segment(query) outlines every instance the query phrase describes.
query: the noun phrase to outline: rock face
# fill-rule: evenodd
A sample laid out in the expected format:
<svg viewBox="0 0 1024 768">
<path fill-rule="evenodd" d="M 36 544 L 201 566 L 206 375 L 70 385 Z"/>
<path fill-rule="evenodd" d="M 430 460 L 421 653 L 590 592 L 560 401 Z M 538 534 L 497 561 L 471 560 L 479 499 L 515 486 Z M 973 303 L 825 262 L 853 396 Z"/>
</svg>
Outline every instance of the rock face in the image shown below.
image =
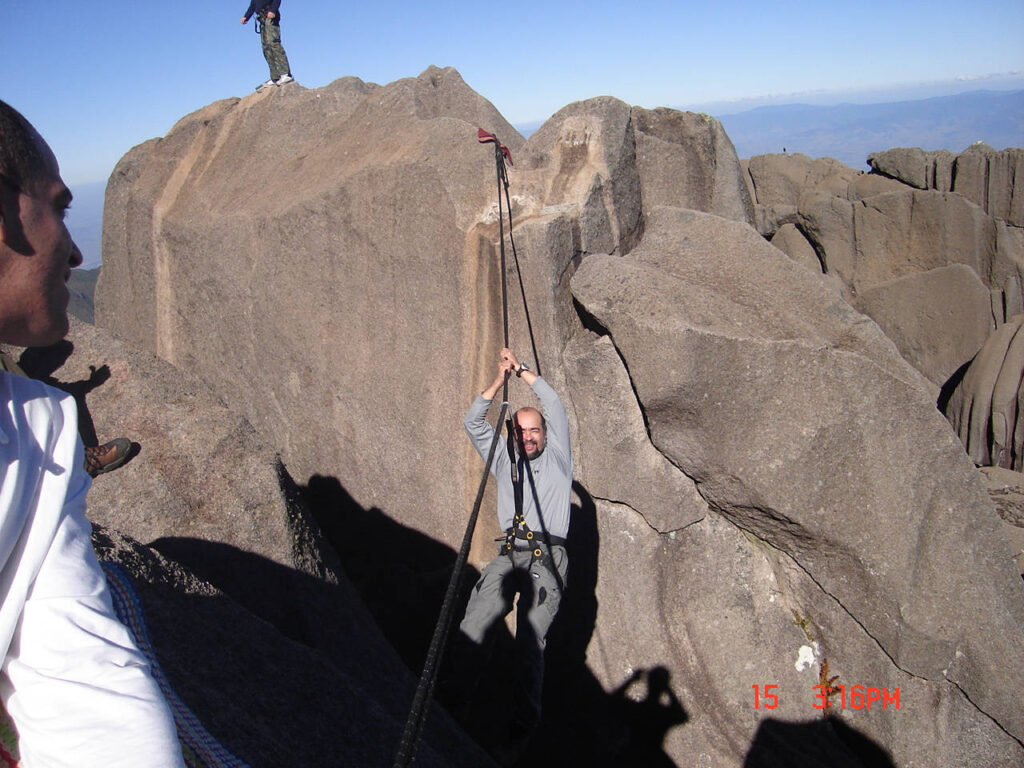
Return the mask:
<svg viewBox="0 0 1024 768">
<path fill-rule="evenodd" d="M 1021 471 L 1024 467 L 1024 355 L 1024 315 L 1018 315 L 991 335 L 965 372 L 963 378 L 953 391 L 945 411 L 971 458 L 979 465 L 1001 467 Z"/>
<path fill-rule="evenodd" d="M 276 451 L 333 547 L 313 538 L 323 582 L 340 585 L 346 572 L 388 639 L 412 665 L 426 646 L 414 605 L 438 605 L 427 586 L 460 536 L 482 466 L 459 427 L 463 410 L 492 374 L 502 332 L 493 153 L 475 142 L 479 125 L 510 146 L 516 165 L 509 169 L 517 255 L 542 373 L 563 396 L 570 413 L 576 465 L 570 588 L 548 647 L 546 718 L 533 754 L 544 765 L 696 764 L 708 767 L 863 764 L 872 753 L 900 765 L 1019 765 L 1024 756 L 1024 717 L 1004 670 L 1024 667 L 1024 591 L 1003 528 L 978 474 L 933 402 L 939 385 L 993 326 L 991 292 L 1013 273 L 1014 234 L 955 192 L 913 191 L 898 181 L 804 158 L 754 158 L 743 168 L 718 124 L 701 116 L 633 108 L 608 97 L 567 105 L 525 142 L 450 69 L 379 87 L 348 79 L 311 92 L 297 86 L 209 106 L 126 156 L 112 175 L 105 217 L 104 268 L 97 291 L 97 322 L 202 379 L 259 436 L 242 452 Z M 932 291 L 990 313 L 949 353 L 890 305 L 909 296 L 926 308 Z M 899 696 L 899 705 L 850 706 L 853 686 Z M 523 308 L 512 298 L 511 343 L 530 358 Z M 268 519 L 287 518 L 289 494 L 267 487 Z M 490 557 L 491 521 L 478 533 L 474 563 Z M 441 724 L 432 747 L 440 753 L 459 738 Z M 805 245 L 797 262 L 764 238 Z M 836 717 L 822 721 L 814 686 L 833 704 Z M 776 687 L 777 706 L 754 705 L 768 684 Z M 533 401 L 512 382 L 513 407 Z M 880 325 L 906 350 L 920 351 L 910 365 Z M 878 325 L 849 302 L 877 309 Z M 375 728 L 353 712 L 350 728 Z M 272 548 L 288 545 L 289 521 Z M 266 556 L 305 575 L 279 553 Z"/>
<path fill-rule="evenodd" d="M 1022 289 L 1024 270 L 1024 241 L 1013 201 L 1022 197 L 1015 171 L 1024 155 L 1021 150 L 994 151 L 974 146 L 957 156 L 947 152 L 926 153 L 918 149 L 896 149 L 870 156 L 874 174 L 857 173 L 831 159 L 812 160 L 800 155 L 776 155 L 753 157 L 746 163 L 758 230 L 796 260 L 831 277 L 852 305 L 876 320 L 897 345 L 901 353 L 939 389 L 976 354 L 990 333 L 1024 308 Z"/>
<path fill-rule="evenodd" d="M 1017 227 L 1024 225 L 1024 149 L 1013 148 L 998 151 L 979 141 L 957 156 L 947 151 L 927 152 L 920 149 L 897 148 L 870 155 L 867 162 L 876 172 L 899 180 L 918 189 L 956 192 L 982 208 L 988 214 Z"/>
<path fill-rule="evenodd" d="M 248 421 L 231 410 L 201 381 L 95 327 L 74 321 L 68 343 L 44 350 L 30 350 L 21 356 L 25 372 L 75 394 L 87 442 L 95 434 L 101 442 L 123 434 L 136 442 L 138 452 L 123 468 L 95 479 L 88 496 L 88 514 L 94 525 L 94 544 L 100 559 L 123 564 L 133 576 L 156 655 L 173 688 L 216 740 L 248 765 L 391 765 L 415 686 L 415 679 L 382 635 L 272 450 Z M 438 709 L 417 761 L 436 766 L 490 764 L 488 758 Z M 338 728 L 338 723 L 359 722 L 359 728 Z"/>
<path fill-rule="evenodd" d="M 974 511 L 988 504 L 981 483 L 912 369 L 895 355 L 881 333 L 804 271 L 741 226 L 688 211 L 660 209 L 648 219 L 644 241 L 626 258 L 592 257 L 584 261 L 572 280 L 573 295 L 606 328 L 627 368 L 647 419 L 653 444 L 691 479 L 709 506 L 742 533 L 729 545 L 715 569 L 732 567 L 736 559 L 763 575 L 752 579 L 766 591 L 724 589 L 714 606 L 744 605 L 744 610 L 698 619 L 685 609 L 668 627 L 686 626 L 685 640 L 715 687 L 691 692 L 703 700 L 739 695 L 749 671 L 733 669 L 735 649 L 722 647 L 720 638 L 738 633 L 743 648 L 763 637 L 777 644 L 781 658 L 754 660 L 755 677 L 780 681 L 783 690 L 811 689 L 816 671 L 792 672 L 801 645 L 813 642 L 837 674 L 841 658 L 855 677 L 880 675 L 892 685 L 920 685 L 945 698 L 951 682 L 977 686 L 988 673 L 957 663 L 961 653 L 996 664 L 1001 653 L 1021 653 L 1018 627 L 1024 615 L 993 616 L 1006 634 L 1001 649 L 966 651 L 974 642 L 986 647 L 991 639 L 963 626 L 949 635 L 945 617 L 980 588 L 946 566 L 961 551 L 970 562 L 987 561 L 997 547 L 1004 567 L 1008 556 L 996 516 Z M 979 601 L 998 606 L 1016 602 L 1020 587 L 1011 571 L 1001 566 L 998 587 Z M 915 755 L 940 762 L 957 748 L 944 740 Z M 722 739 L 747 727 L 748 712 L 722 721 Z M 863 630 L 848 634 L 832 614 L 838 607 Z M 683 548 L 708 534 L 687 528 L 674 538 Z M 991 698 L 982 709 L 1001 708 L 1003 723 L 1013 710 L 1009 701 Z M 684 584 L 694 576 L 678 562 L 669 583 Z M 872 717 L 867 714 L 857 726 L 878 739 Z M 937 467 L 954 474 L 937 490 Z M 908 728 L 918 715 L 901 711 Z M 888 662 L 879 667 L 879 646 Z M 905 440 L 916 434 L 914 450 Z"/>
<path fill-rule="evenodd" d="M 981 470 L 991 497 L 1002 520 L 1010 542 L 1011 550 L 1020 571 L 1024 577 L 1024 473 L 996 467 L 983 467 Z"/>
</svg>

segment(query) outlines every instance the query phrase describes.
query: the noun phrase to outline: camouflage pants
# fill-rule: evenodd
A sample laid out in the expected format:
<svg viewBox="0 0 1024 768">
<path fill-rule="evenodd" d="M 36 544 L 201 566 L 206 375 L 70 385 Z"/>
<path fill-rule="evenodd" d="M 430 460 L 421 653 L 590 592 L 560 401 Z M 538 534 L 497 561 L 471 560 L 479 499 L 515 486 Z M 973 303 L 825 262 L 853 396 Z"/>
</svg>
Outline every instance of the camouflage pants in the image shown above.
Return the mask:
<svg viewBox="0 0 1024 768">
<path fill-rule="evenodd" d="M 270 79 L 275 81 L 285 74 L 291 74 L 288 59 L 281 42 L 280 24 L 276 19 L 272 21 L 265 18 L 260 18 L 260 31 L 263 53 L 270 69 Z"/>
</svg>

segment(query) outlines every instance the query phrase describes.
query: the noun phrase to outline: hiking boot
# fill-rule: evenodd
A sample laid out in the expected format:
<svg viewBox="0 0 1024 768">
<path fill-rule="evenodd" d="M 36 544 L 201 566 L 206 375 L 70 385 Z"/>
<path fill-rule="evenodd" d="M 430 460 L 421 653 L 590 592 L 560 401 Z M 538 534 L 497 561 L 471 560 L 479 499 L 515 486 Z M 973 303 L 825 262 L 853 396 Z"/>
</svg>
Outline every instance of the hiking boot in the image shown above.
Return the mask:
<svg viewBox="0 0 1024 768">
<path fill-rule="evenodd" d="M 273 80 L 267 80 L 256 87 L 256 91 L 258 92 L 272 86 L 276 86 L 276 82 Z"/>
<path fill-rule="evenodd" d="M 85 468 L 88 474 L 94 478 L 98 475 L 117 469 L 128 460 L 131 449 L 131 441 L 122 437 L 99 446 L 87 447 L 85 451 Z"/>
<path fill-rule="evenodd" d="M 289 74 L 284 74 L 275 81 L 275 85 L 282 85 L 294 81 L 294 78 Z"/>
</svg>

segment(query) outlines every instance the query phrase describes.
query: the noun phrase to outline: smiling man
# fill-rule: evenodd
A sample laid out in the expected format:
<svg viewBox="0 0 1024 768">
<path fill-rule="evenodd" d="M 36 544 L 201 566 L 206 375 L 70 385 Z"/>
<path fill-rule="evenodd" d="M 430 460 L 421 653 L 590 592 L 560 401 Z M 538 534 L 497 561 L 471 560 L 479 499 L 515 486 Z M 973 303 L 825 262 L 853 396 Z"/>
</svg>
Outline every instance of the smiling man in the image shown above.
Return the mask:
<svg viewBox="0 0 1024 768">
<path fill-rule="evenodd" d="M 78 432 L 74 398 L 40 382 L 0 371 L 0 695 L 18 730 L 22 765 L 58 768 L 184 768 L 171 714 L 129 632 L 115 617 L 105 579 L 91 546 L 90 525 L 83 512 L 90 480 L 83 467 L 83 448 Z M 55 157 L 40 135 L 19 113 L 0 100 L 0 341 L 26 347 L 54 344 L 68 332 L 68 277 L 82 259 L 63 222 L 72 195 L 61 179 Z"/>
<path fill-rule="evenodd" d="M 473 403 L 463 423 L 477 451 L 486 460 L 495 430 L 485 419 L 492 401 L 512 372 L 529 386 L 540 401 L 543 413 L 532 406 L 519 409 L 515 415 L 516 449 L 511 456 L 507 446 L 499 441 L 491 471 L 498 484 L 498 521 L 505 534 L 496 557 L 484 570 L 472 592 L 460 627 L 464 657 L 456 660 L 460 679 L 473 681 L 486 658 L 488 635 L 495 624 L 511 610 L 513 595 L 519 593 L 516 641 L 517 651 L 512 730 L 498 749 L 497 757 L 515 761 L 540 719 L 546 635 L 557 613 L 566 583 L 568 564 L 565 546 L 569 528 L 572 465 L 567 414 L 556 393 L 545 380 L 520 363 L 512 350 L 506 348 L 501 351 L 496 378 Z"/>
</svg>

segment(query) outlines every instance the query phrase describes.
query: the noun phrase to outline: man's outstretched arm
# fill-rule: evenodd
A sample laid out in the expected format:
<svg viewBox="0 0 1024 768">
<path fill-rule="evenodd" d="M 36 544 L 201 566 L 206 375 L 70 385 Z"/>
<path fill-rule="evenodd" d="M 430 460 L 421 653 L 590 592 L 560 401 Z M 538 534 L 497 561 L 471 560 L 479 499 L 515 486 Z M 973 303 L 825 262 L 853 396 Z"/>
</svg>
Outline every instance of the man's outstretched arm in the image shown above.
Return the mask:
<svg viewBox="0 0 1024 768">
<path fill-rule="evenodd" d="M 486 459 L 494 433 L 494 428 L 486 421 L 486 415 L 491 403 L 504 384 L 510 372 L 509 362 L 502 357 L 499 361 L 496 377 L 490 385 L 482 391 L 472 404 L 464 419 L 464 426 L 470 438 L 480 455 Z"/>
</svg>

